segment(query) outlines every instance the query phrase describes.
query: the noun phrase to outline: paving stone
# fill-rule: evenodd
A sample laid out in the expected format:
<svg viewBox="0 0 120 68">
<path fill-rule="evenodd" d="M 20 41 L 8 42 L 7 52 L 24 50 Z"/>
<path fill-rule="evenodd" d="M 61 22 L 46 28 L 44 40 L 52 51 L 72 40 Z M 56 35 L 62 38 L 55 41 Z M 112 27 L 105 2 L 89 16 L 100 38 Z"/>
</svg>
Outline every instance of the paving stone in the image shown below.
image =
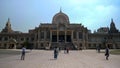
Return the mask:
<svg viewBox="0 0 120 68">
<path fill-rule="evenodd" d="M 4 58 L 0 58 L 0 68 L 120 68 L 120 55 L 110 55 L 108 62 L 107 60 L 105 60 L 105 57 L 103 53 L 97 53 L 96 50 L 91 50 L 75 51 L 70 51 L 70 53 L 68 54 L 64 54 L 64 51 L 61 51 L 58 56 L 58 59 L 55 60 L 53 57 L 53 51 L 39 50 L 34 50 L 29 53 L 26 53 L 25 59 L 24 61 L 20 60 L 20 57 L 21 55 L 12 56 Z"/>
</svg>

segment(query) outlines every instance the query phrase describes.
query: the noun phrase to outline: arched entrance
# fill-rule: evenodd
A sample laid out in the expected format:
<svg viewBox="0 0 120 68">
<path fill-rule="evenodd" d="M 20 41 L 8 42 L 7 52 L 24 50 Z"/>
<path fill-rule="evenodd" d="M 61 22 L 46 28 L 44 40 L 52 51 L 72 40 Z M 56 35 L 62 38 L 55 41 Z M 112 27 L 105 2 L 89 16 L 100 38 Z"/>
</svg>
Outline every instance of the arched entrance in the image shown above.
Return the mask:
<svg viewBox="0 0 120 68">
<path fill-rule="evenodd" d="M 16 49 L 16 45 L 17 43 L 15 39 L 10 39 L 8 43 L 8 49 Z"/>
<path fill-rule="evenodd" d="M 11 43 L 11 45 L 10 43 L 8 48 L 10 49 L 14 49 L 15 48 L 15 44 Z"/>
</svg>

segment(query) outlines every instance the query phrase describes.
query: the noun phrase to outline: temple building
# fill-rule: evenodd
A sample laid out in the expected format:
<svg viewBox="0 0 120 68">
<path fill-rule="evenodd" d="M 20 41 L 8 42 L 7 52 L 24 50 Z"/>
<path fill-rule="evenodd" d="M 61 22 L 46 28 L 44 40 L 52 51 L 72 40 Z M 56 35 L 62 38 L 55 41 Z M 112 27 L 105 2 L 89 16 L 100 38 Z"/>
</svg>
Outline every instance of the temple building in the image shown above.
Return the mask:
<svg viewBox="0 0 120 68">
<path fill-rule="evenodd" d="M 10 20 L 9 18 L 8 20 L 5 27 L 0 33 L 0 48 L 9 49 L 18 48 L 22 48 L 22 47 L 25 43 L 27 46 L 27 48 L 42 49 L 53 49 L 54 47 L 58 47 L 62 49 L 66 48 L 64 47 L 69 47 L 71 49 L 78 49 L 78 50 L 82 48 L 84 49 L 95 48 L 97 47 L 95 46 L 101 46 L 99 47 L 104 48 L 108 45 L 111 48 L 120 48 L 120 32 L 116 29 L 115 24 L 112 18 L 111 20 L 110 29 L 109 27 L 99 28 L 97 32 L 93 33 L 90 33 L 90 29 L 89 31 L 86 26 L 85 28 L 81 23 L 77 24 L 71 24 L 69 20 L 69 17 L 64 13 L 60 10 L 60 12 L 59 12 L 53 16 L 52 21 L 52 23 L 40 23 L 40 25 L 34 29 L 28 31 L 30 32 L 26 33 L 23 33 L 19 31 L 16 31 L 12 30 Z"/>
</svg>

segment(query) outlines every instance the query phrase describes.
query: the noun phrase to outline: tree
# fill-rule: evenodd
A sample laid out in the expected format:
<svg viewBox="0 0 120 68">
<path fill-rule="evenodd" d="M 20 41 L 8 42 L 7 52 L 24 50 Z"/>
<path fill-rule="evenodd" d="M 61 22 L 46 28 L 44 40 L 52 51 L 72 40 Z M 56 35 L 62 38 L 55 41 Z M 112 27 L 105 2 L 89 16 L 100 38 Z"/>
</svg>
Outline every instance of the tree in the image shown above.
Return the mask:
<svg viewBox="0 0 120 68">
<path fill-rule="evenodd" d="M 23 43 L 23 47 L 24 46 L 28 49 L 30 49 L 30 43 L 28 41 L 24 41 Z"/>
</svg>

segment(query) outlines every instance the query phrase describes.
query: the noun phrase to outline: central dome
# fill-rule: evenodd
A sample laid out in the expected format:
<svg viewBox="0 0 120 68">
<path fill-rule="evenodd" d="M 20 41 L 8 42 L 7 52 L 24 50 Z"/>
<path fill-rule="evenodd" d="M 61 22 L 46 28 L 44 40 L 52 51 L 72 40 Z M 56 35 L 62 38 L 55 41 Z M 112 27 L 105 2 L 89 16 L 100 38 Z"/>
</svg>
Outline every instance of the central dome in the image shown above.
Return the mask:
<svg viewBox="0 0 120 68">
<path fill-rule="evenodd" d="M 67 15 L 61 11 L 60 12 L 54 15 L 52 22 L 52 24 L 61 24 L 59 23 L 64 24 L 69 24 L 69 19 Z"/>
</svg>

